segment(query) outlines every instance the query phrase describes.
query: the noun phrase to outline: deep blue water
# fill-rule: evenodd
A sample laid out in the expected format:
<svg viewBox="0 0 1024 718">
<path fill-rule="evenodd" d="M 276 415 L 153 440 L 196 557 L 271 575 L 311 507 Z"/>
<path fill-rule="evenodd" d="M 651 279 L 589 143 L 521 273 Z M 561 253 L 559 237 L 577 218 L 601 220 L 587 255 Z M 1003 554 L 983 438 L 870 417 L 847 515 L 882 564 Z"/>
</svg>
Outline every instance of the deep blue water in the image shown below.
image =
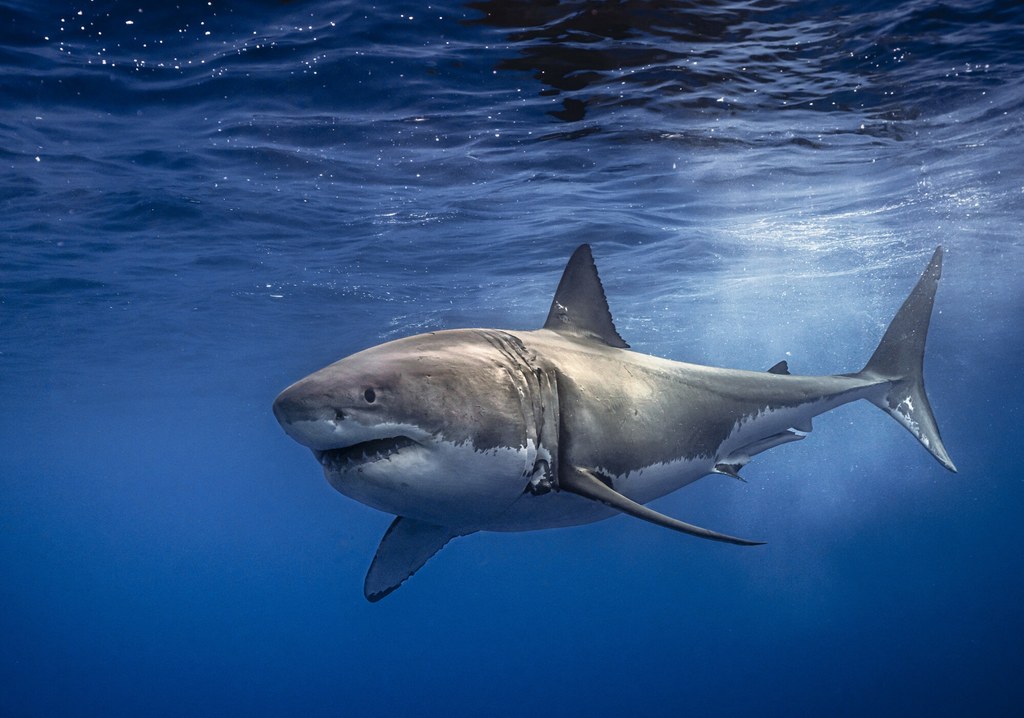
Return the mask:
<svg viewBox="0 0 1024 718">
<path fill-rule="evenodd" d="M 0 19 L 0 715 L 491 716 L 1016 715 L 1024 698 L 1022 406 L 1024 279 L 1024 10 L 1017 2 L 471 2 L 354 4 L 349 2 L 55 3 L 3 0 Z M 744 471 L 748 484 L 711 476 L 656 503 L 660 510 L 710 528 L 769 541 L 756 549 L 702 542 L 624 517 L 573 529 L 459 538 L 394 595 L 375 605 L 362 599 L 362 578 L 390 518 L 334 493 L 307 451 L 284 436 L 269 410 L 276 392 L 305 374 L 355 350 L 418 331 L 460 326 L 539 327 L 566 258 L 580 241 L 591 242 L 620 332 L 639 352 L 752 370 L 786 359 L 796 374 L 859 370 L 937 243 L 948 250 L 925 362 L 929 395 L 959 474 L 949 474 L 877 408 L 853 404 L 819 419 L 809 440 L 761 455 Z"/>
</svg>

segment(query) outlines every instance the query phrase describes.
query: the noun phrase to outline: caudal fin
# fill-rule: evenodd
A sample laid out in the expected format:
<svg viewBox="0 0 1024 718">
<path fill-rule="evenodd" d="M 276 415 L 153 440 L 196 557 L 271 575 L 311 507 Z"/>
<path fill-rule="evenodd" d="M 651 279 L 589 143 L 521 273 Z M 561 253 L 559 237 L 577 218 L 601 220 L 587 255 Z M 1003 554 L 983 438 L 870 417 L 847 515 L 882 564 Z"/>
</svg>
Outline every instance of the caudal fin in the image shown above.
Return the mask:
<svg viewBox="0 0 1024 718">
<path fill-rule="evenodd" d="M 925 391 L 923 379 L 923 364 L 925 344 L 937 287 L 941 274 L 943 248 L 938 247 L 918 282 L 890 324 L 881 341 L 866 366 L 857 376 L 886 381 L 879 393 L 868 398 L 909 430 L 934 457 L 948 469 L 955 472 L 956 468 L 945 449 Z"/>
</svg>

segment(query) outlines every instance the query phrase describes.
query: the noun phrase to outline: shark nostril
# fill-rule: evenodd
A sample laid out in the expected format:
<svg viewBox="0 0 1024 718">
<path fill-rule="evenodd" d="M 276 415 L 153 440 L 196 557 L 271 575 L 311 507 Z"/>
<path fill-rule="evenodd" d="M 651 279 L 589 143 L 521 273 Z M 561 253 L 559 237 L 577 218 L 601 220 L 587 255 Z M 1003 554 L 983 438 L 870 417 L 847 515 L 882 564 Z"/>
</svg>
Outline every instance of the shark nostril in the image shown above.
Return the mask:
<svg viewBox="0 0 1024 718">
<path fill-rule="evenodd" d="M 341 410 L 335 410 L 334 415 L 334 419 L 339 422 L 344 420 L 345 419 L 345 415 L 343 411 Z"/>
</svg>

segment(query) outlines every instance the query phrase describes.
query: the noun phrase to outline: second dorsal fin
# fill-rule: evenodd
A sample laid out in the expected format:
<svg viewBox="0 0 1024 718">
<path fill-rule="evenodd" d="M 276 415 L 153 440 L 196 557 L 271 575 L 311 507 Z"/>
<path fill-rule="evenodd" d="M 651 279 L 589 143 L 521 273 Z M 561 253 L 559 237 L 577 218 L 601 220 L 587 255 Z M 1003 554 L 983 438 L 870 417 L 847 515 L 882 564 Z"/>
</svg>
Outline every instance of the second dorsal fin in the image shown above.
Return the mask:
<svg viewBox="0 0 1024 718">
<path fill-rule="evenodd" d="M 582 244 L 575 251 L 567 263 L 550 308 L 544 328 L 564 334 L 598 341 L 613 347 L 625 348 L 629 346 L 618 333 L 614 325 L 603 287 L 600 281 L 589 244 Z"/>
</svg>

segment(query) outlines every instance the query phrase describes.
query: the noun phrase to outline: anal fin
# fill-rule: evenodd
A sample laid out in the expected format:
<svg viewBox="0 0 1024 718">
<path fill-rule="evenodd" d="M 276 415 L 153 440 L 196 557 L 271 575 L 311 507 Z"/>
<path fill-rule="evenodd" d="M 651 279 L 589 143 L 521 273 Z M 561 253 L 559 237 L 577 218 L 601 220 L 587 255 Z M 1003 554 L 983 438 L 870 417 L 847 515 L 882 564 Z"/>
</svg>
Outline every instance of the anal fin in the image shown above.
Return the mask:
<svg viewBox="0 0 1024 718">
<path fill-rule="evenodd" d="M 744 464 L 740 463 L 717 463 L 714 467 L 714 473 L 731 477 L 745 483 L 747 481 L 738 473 Z"/>
<path fill-rule="evenodd" d="M 752 541 L 723 534 L 677 520 L 662 514 L 632 500 L 619 493 L 599 478 L 595 472 L 577 467 L 567 466 L 559 474 L 559 489 L 599 502 L 621 512 L 663 527 L 702 538 L 741 545 L 759 545 L 764 542 Z"/>
<path fill-rule="evenodd" d="M 402 516 L 395 519 L 382 539 L 364 582 L 364 596 L 371 602 L 377 602 L 394 591 L 452 539 L 465 533 Z"/>
</svg>

